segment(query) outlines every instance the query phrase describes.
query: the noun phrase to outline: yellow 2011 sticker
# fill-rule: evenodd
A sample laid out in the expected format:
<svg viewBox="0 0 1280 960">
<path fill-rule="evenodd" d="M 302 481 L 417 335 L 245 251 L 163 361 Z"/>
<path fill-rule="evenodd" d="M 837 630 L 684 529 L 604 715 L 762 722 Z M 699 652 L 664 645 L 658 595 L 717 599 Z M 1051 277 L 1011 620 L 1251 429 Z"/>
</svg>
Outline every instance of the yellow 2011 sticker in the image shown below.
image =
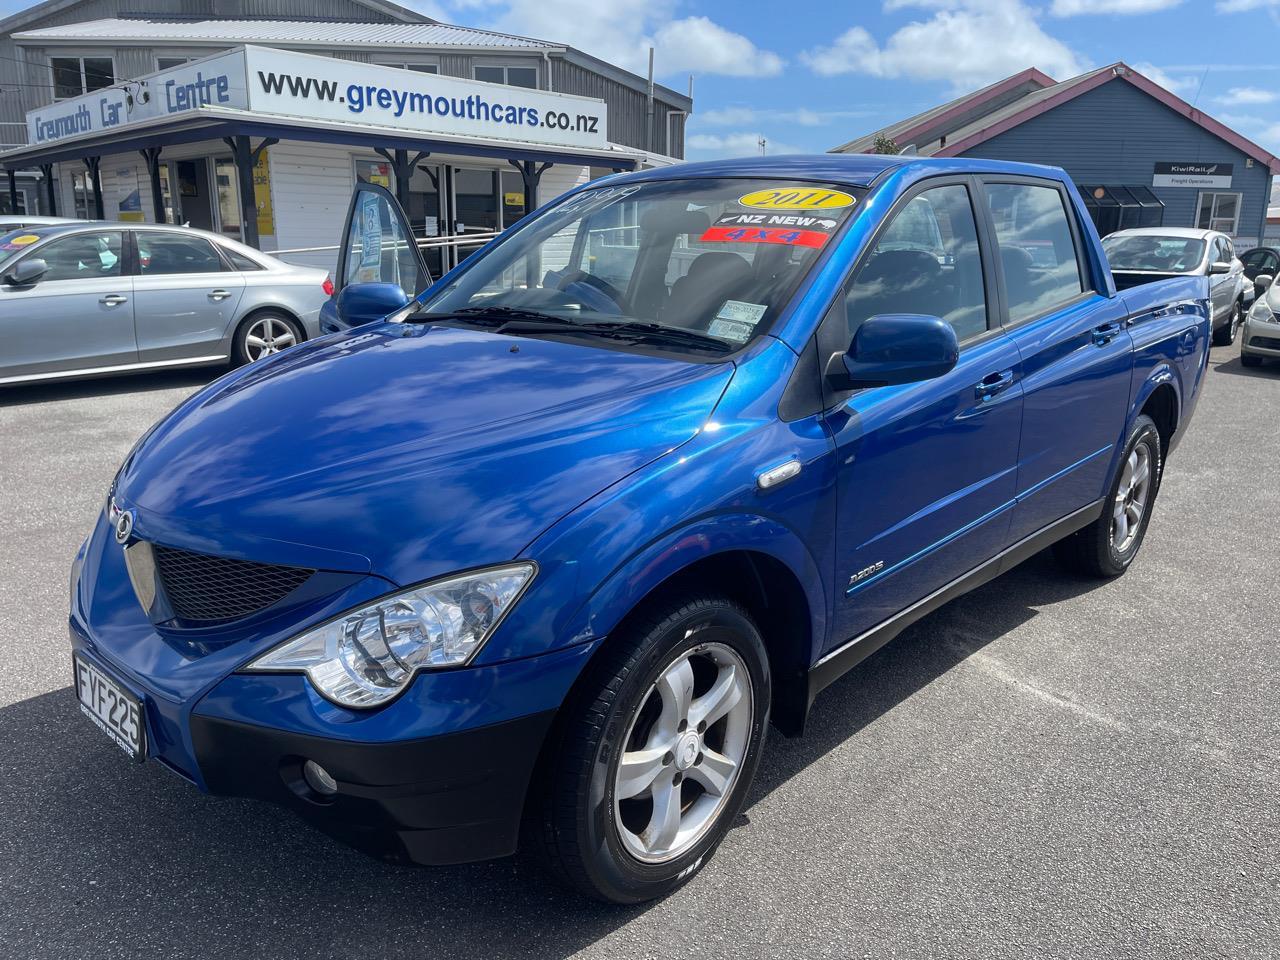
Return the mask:
<svg viewBox="0 0 1280 960">
<path fill-rule="evenodd" d="M 36 242 L 41 238 L 36 235 L 27 234 L 11 238 L 8 242 L 10 246 L 25 246 Z"/>
<path fill-rule="evenodd" d="M 855 204 L 855 197 L 843 192 L 822 188 L 809 188 L 795 187 L 791 188 L 768 189 L 756 191 L 740 197 L 738 201 L 741 205 L 758 209 L 781 210 L 812 210 L 844 208 Z"/>
</svg>

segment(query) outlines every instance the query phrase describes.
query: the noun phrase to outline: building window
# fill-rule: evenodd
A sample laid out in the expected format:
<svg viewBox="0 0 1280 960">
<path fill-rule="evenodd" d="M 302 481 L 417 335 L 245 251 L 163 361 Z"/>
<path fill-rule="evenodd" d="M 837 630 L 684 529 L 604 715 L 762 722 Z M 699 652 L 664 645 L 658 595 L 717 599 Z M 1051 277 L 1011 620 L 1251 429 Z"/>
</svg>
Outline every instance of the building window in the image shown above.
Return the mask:
<svg viewBox="0 0 1280 960">
<path fill-rule="evenodd" d="M 1222 193 L 1202 192 L 1198 198 L 1197 227 L 1217 231 L 1231 235 L 1235 235 L 1238 229 L 1240 201 L 1241 197 L 1240 193 Z"/>
<path fill-rule="evenodd" d="M 537 89 L 537 69 L 533 67 L 499 66 L 475 66 L 473 74 L 474 79 L 482 81 L 532 89 Z"/>
<path fill-rule="evenodd" d="M 400 61 L 383 61 L 375 61 L 375 65 L 405 69 L 414 72 L 434 75 L 439 74 L 439 65 L 432 63 L 412 63 Z"/>
<path fill-rule="evenodd" d="M 67 99 L 110 86 L 114 83 L 114 65 L 111 57 L 52 57 L 49 62 L 53 72 L 54 100 Z"/>
<path fill-rule="evenodd" d="M 156 68 L 161 71 L 172 69 L 193 61 L 195 57 L 156 57 Z"/>
</svg>

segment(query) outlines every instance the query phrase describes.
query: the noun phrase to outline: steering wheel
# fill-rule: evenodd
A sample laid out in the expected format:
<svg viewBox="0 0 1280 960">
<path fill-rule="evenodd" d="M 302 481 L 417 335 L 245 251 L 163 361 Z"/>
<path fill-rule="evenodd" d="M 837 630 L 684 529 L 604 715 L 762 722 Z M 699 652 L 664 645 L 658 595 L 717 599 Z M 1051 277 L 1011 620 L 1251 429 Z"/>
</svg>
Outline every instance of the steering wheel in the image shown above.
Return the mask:
<svg viewBox="0 0 1280 960">
<path fill-rule="evenodd" d="M 583 301 L 585 305 L 599 312 L 611 315 L 622 315 L 624 295 L 605 280 L 581 270 L 577 270 L 565 276 L 558 285 L 559 290 L 567 293 L 571 291 Z"/>
</svg>

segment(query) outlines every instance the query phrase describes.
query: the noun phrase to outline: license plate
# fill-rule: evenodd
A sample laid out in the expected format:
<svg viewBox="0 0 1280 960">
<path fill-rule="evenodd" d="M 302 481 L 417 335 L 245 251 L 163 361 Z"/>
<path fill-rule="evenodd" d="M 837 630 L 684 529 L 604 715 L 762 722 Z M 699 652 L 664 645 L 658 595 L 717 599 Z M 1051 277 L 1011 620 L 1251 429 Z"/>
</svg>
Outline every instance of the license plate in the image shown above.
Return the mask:
<svg viewBox="0 0 1280 960">
<path fill-rule="evenodd" d="M 145 727 L 143 704 L 98 668 L 87 661 L 74 657 L 75 687 L 81 710 L 88 718 L 134 760 L 141 761 L 145 759 Z"/>
</svg>

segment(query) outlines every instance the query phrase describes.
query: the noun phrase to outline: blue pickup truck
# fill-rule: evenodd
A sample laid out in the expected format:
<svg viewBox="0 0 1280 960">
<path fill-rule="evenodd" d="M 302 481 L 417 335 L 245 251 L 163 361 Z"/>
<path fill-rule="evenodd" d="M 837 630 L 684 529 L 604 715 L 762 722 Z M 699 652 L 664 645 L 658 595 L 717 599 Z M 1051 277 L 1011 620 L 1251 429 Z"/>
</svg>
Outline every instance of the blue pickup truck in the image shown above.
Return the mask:
<svg viewBox="0 0 1280 960">
<path fill-rule="evenodd" d="M 747 798 L 769 724 L 797 736 L 819 691 L 933 609 L 1050 546 L 1070 569 L 1099 578 L 1121 575 L 1139 552 L 1168 459 L 1190 421 L 1206 371 L 1210 311 L 1205 278 L 1169 279 L 1117 292 L 1096 234 L 1072 183 L 1056 168 L 976 161 L 839 155 L 689 164 L 600 180 L 552 202 L 412 299 L 424 270 L 396 201 L 378 186 L 359 186 L 341 256 L 339 307 L 387 316 L 234 371 L 199 391 L 149 431 L 123 462 L 71 573 L 70 634 L 80 709 L 133 759 L 157 761 L 204 791 L 274 800 L 360 848 L 392 861 L 444 864 L 508 855 L 527 842 L 567 883 L 605 901 L 636 902 L 669 893 L 705 864 Z"/>
</svg>

